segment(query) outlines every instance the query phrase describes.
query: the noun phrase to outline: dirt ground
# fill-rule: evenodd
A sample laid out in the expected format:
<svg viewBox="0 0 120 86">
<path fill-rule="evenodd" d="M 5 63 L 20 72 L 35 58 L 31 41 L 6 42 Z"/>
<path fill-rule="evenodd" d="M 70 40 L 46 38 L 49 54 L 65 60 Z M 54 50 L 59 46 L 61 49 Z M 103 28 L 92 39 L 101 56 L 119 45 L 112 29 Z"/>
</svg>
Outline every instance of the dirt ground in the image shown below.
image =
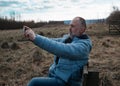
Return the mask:
<svg viewBox="0 0 120 86">
<path fill-rule="evenodd" d="M 0 30 L 0 86 L 26 86 L 29 80 L 34 77 L 38 77 L 47 76 L 50 64 L 52 64 L 53 60 L 53 55 L 41 49 L 36 46 L 31 42 L 23 37 L 22 29 L 19 30 Z M 92 51 L 91 51 L 90 55 L 89 64 L 89 68 L 92 69 L 99 71 L 100 85 L 101 86 L 120 86 L 120 35 L 112 35 L 108 33 L 108 26 L 105 24 L 91 24 L 93 25 L 88 25 L 88 28 L 86 32 L 91 38 L 93 45 Z M 69 26 L 67 25 L 48 25 L 38 28 L 34 28 L 33 30 L 37 33 L 47 37 L 60 37 L 65 34 L 68 33 L 69 29 L 68 31 Z"/>
</svg>

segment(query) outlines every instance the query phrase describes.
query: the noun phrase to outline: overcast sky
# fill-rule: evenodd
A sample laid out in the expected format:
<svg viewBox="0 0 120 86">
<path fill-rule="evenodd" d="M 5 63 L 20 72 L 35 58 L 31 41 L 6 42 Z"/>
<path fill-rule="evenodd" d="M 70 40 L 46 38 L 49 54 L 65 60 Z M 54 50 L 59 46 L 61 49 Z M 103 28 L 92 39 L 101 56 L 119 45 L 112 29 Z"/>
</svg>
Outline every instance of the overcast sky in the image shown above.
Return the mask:
<svg viewBox="0 0 120 86">
<path fill-rule="evenodd" d="M 112 8 L 113 6 L 117 6 L 120 10 L 120 0 L 0 0 L 0 16 L 7 16 L 14 15 L 15 12 L 16 18 L 16 19 L 21 20 L 33 20 L 37 21 L 44 20 L 46 21 L 51 20 L 62 20 L 71 19 L 76 16 L 80 16 L 86 19 L 95 19 L 106 18 L 110 14 L 113 9 Z"/>
</svg>

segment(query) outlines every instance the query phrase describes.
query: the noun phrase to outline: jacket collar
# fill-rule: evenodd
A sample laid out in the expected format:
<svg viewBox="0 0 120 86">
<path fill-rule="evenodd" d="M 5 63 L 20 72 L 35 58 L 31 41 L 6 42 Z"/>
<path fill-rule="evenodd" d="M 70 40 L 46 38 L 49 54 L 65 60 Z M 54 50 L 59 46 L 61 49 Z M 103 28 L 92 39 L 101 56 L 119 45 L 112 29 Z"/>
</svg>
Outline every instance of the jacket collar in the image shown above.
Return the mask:
<svg viewBox="0 0 120 86">
<path fill-rule="evenodd" d="M 82 39 L 89 39 L 88 35 L 84 34 L 80 36 L 77 36 L 77 38 Z"/>
<path fill-rule="evenodd" d="M 88 35 L 84 34 L 80 36 L 75 36 L 72 38 L 71 38 L 68 36 L 64 41 L 64 43 L 71 43 L 72 41 L 73 40 L 77 38 L 80 39 L 89 39 Z"/>
</svg>

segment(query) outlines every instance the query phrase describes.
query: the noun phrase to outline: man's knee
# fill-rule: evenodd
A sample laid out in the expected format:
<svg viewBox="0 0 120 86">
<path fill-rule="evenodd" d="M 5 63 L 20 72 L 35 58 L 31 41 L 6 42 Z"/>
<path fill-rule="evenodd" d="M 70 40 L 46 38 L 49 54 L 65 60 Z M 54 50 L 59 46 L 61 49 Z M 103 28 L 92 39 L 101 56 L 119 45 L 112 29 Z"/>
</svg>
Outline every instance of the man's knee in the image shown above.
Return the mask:
<svg viewBox="0 0 120 86">
<path fill-rule="evenodd" d="M 38 82 L 38 78 L 33 78 L 29 81 L 28 86 L 36 86 Z"/>
</svg>

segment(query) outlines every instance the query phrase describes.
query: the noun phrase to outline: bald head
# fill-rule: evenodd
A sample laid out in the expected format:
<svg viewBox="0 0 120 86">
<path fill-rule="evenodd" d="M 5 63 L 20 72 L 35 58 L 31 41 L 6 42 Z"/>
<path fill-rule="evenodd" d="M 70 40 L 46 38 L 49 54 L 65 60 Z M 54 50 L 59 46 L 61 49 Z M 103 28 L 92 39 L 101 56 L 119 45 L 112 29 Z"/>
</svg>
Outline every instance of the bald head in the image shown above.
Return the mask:
<svg viewBox="0 0 120 86">
<path fill-rule="evenodd" d="M 80 25 L 80 27 L 82 27 L 86 29 L 86 22 L 84 18 L 80 17 L 76 17 L 72 20 L 74 21 Z"/>
</svg>

